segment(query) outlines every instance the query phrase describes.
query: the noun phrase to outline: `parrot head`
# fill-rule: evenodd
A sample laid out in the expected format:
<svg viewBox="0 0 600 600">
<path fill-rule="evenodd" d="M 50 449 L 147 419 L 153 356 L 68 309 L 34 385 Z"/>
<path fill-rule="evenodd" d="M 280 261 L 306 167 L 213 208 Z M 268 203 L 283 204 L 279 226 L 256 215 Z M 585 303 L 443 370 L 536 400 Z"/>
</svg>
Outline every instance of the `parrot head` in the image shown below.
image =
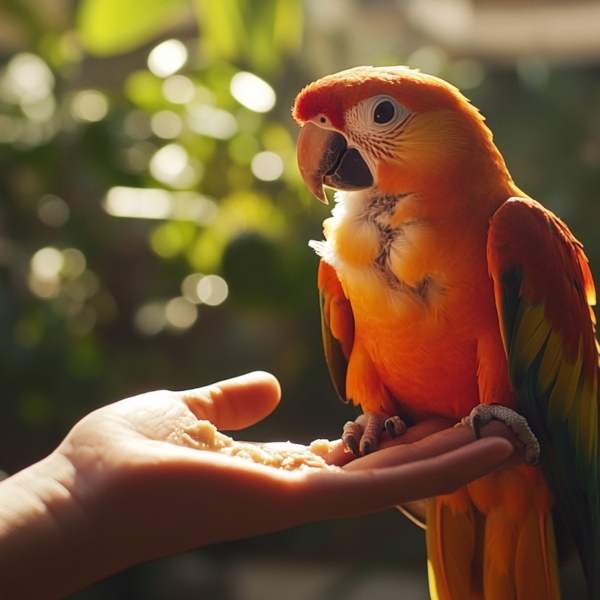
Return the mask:
<svg viewBox="0 0 600 600">
<path fill-rule="evenodd" d="M 492 136 L 477 109 L 452 85 L 436 77 L 405 67 L 357 67 L 321 79 L 305 87 L 298 96 L 292 111 L 293 117 L 302 128 L 297 147 L 299 169 L 308 188 L 321 202 L 328 203 L 322 186 L 341 191 L 366 190 L 375 187 L 383 194 L 422 193 L 425 188 L 431 191 L 460 187 L 465 181 L 465 165 L 475 165 L 466 178 L 472 188 L 478 178 L 487 179 L 495 172 L 505 178 L 510 179 L 502 158 L 492 141 Z"/>
</svg>

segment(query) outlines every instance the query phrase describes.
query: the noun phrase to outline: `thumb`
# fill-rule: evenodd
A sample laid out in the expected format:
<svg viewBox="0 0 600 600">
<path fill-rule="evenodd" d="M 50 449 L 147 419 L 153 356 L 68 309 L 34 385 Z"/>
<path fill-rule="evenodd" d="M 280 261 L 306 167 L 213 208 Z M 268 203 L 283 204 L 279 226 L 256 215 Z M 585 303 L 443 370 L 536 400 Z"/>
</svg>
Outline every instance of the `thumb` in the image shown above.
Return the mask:
<svg viewBox="0 0 600 600">
<path fill-rule="evenodd" d="M 235 430 L 247 427 L 263 419 L 275 409 L 279 402 L 281 393 L 279 383 L 273 375 L 265 372 L 257 371 L 196 389 L 179 392 L 183 400 L 194 415 L 199 419 L 209 421 L 219 429 L 224 430 Z"/>
</svg>

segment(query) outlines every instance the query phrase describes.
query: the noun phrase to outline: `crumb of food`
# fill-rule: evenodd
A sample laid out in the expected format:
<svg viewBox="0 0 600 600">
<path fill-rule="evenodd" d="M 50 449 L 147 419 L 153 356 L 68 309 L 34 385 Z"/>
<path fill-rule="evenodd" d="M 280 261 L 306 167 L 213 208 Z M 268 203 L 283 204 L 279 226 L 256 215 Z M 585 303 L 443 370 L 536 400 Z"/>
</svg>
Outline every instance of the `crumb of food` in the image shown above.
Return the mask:
<svg viewBox="0 0 600 600">
<path fill-rule="evenodd" d="M 261 443 L 235 441 L 217 430 L 214 425 L 207 421 L 199 421 L 192 426 L 187 427 L 171 438 L 175 443 L 201 450 L 218 452 L 264 465 L 286 470 L 339 470 L 337 466 L 329 465 L 323 457 L 329 454 L 329 440 L 318 440 L 312 443 L 309 447 L 289 442 Z"/>
</svg>

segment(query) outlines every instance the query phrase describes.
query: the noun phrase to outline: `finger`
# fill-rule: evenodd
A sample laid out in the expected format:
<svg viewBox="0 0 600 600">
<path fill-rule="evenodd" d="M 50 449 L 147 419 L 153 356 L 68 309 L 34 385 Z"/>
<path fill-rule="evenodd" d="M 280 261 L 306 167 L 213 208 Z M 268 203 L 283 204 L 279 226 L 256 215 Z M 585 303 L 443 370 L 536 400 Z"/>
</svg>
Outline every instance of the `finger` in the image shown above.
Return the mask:
<svg viewBox="0 0 600 600">
<path fill-rule="evenodd" d="M 346 471 L 342 481 L 333 474 L 318 474 L 311 480 L 313 500 L 318 502 L 318 498 L 327 498 L 327 502 L 323 504 L 323 518 L 331 518 L 351 516 L 381 510 L 395 505 L 443 494 L 452 493 L 464 485 L 488 473 L 506 460 L 513 452 L 513 446 L 504 439 L 492 437 L 480 440 L 438 456 L 393 467 L 360 471 Z"/>
<path fill-rule="evenodd" d="M 460 427 L 452 427 L 431 434 L 423 438 L 417 438 L 413 443 L 393 445 L 374 453 L 358 459 L 345 467 L 346 470 L 361 470 L 396 466 L 435 457 L 467 445 L 473 443 L 473 434 L 468 428 Z"/>
<path fill-rule="evenodd" d="M 392 466 L 433 457 L 474 442 L 473 431 L 468 427 L 458 426 L 436 431 L 440 427 L 444 425 L 444 421 L 432 419 L 410 428 L 406 434 L 415 432 L 410 439 L 407 438 L 399 444 L 392 442 L 380 451 L 359 459 L 344 468 L 351 470 L 356 470 L 370 468 L 378 468 Z M 499 421 L 492 421 L 482 427 L 482 437 L 501 437 L 513 444 L 513 452 L 512 456 L 505 466 L 516 466 L 523 461 L 523 445 L 509 427 Z M 402 435 L 399 439 L 406 436 Z M 416 431 L 421 426 L 420 430 Z"/>
<path fill-rule="evenodd" d="M 433 417 L 425 420 L 415 425 L 408 428 L 406 432 L 394 439 L 390 437 L 389 433 L 385 432 L 379 437 L 378 448 L 379 452 L 372 454 L 377 456 L 381 450 L 387 448 L 412 444 L 426 437 L 443 430 L 451 428 L 455 423 L 454 421 L 440 417 Z M 355 460 L 361 460 L 354 453 L 350 451 L 342 440 L 336 440 L 329 443 L 326 454 L 319 453 L 328 464 L 342 467 Z"/>
<path fill-rule="evenodd" d="M 280 397 L 280 387 L 276 378 L 269 373 L 257 371 L 197 389 L 184 391 L 180 393 L 187 406 L 198 419 L 211 421 L 218 429 L 227 430 L 235 430 L 247 427 L 259 421 L 271 413 L 279 403 Z"/>
<path fill-rule="evenodd" d="M 393 447 L 399 445 L 411 444 L 438 432 L 444 430 L 452 428 L 457 422 L 443 417 L 431 417 L 408 428 L 404 433 L 392 440 L 388 433 L 384 432 L 381 437 L 379 443 L 379 448 Z"/>
</svg>

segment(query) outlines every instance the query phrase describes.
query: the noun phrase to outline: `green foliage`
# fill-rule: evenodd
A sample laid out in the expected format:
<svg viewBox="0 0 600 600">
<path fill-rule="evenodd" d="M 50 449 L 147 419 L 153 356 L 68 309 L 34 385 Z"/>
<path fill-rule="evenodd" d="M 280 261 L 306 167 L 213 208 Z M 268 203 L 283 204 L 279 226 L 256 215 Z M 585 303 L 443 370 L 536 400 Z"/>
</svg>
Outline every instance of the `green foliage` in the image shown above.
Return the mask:
<svg viewBox="0 0 600 600">
<path fill-rule="evenodd" d="M 77 17 L 77 25 L 81 40 L 86 50 L 91 54 L 105 56 L 124 53 L 135 49 L 142 45 L 151 41 L 168 28 L 176 21 L 183 7 L 187 4 L 186 0 L 83 0 L 80 5 Z"/>
<path fill-rule="evenodd" d="M 77 20 L 79 34 L 86 51 L 96 56 L 108 56 L 131 51 L 149 42 L 170 28 L 177 19 L 192 7 L 199 24 L 202 42 L 210 47 L 217 57 L 227 60 L 248 60 L 248 64 L 260 71 L 272 71 L 282 67 L 281 56 L 298 52 L 302 41 L 303 27 L 303 10 L 301 0 L 127 0 L 82 0 L 78 11 Z"/>
<path fill-rule="evenodd" d="M 235 0 L 223 0 L 219 2 L 212 2 L 208 0 L 194 0 L 194 5 L 200 21 L 203 25 L 205 39 L 210 42 L 218 55 L 225 59 L 235 59 L 239 54 L 241 49 L 247 46 L 247 31 L 243 21 L 241 1 Z"/>
<path fill-rule="evenodd" d="M 318 231 L 319 219 L 297 172 L 285 80 L 278 70 L 298 48 L 302 32 L 302 4 L 296 0 L 144 1 L 83 0 L 64 22 L 64 31 L 51 30 L 18 0 L 12 2 L 12 14 L 31 35 L 31 44 L 0 59 L 0 244 L 5 260 L 0 265 L 0 375 L 5 387 L 0 413 L 0 464 L 10 472 L 51 450 L 76 419 L 101 403 L 150 388 L 195 385 L 256 368 L 271 369 L 293 388 L 310 366 L 309 356 L 320 360 L 318 315 L 311 313 L 316 260 L 306 245 L 309 230 Z M 253 64 L 255 72 L 269 72 L 271 86 L 255 78 L 274 98 L 284 89 L 285 103 L 258 107 L 232 94 L 232 79 Z M 154 67 L 146 59 L 166 34 L 173 35 L 166 53 Z M 196 14 L 200 33 L 172 27 Z M 35 73 L 28 88 L 18 85 L 19 73 Z M 291 315 L 307 311 L 308 324 L 298 327 Z M 262 170 L 253 163 L 262 154 Z M 247 331 L 256 331 L 249 346 Z M 320 372 L 327 390 L 327 373 Z"/>
</svg>

